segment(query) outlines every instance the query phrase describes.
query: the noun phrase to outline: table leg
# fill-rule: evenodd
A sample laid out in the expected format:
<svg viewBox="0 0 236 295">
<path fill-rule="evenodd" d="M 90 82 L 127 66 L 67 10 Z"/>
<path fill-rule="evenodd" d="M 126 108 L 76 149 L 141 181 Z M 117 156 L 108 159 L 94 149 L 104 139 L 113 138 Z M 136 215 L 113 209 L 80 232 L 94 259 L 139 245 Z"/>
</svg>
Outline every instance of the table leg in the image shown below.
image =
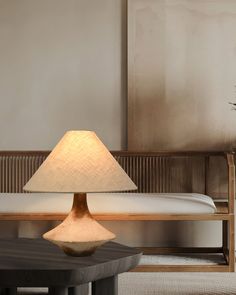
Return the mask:
<svg viewBox="0 0 236 295">
<path fill-rule="evenodd" d="M 92 282 L 92 295 L 118 295 L 118 276 L 114 276 L 110 277 Z"/>
<path fill-rule="evenodd" d="M 48 294 L 51 295 L 68 295 L 68 288 L 66 287 L 49 287 L 49 291 Z"/>
<path fill-rule="evenodd" d="M 69 287 L 68 290 L 68 295 L 88 295 L 89 290 L 89 286 L 88 284 L 84 284 L 76 287 Z"/>
<path fill-rule="evenodd" d="M 15 287 L 11 288 L 0 288 L 0 295 L 16 295 L 17 293 L 17 288 Z"/>
</svg>

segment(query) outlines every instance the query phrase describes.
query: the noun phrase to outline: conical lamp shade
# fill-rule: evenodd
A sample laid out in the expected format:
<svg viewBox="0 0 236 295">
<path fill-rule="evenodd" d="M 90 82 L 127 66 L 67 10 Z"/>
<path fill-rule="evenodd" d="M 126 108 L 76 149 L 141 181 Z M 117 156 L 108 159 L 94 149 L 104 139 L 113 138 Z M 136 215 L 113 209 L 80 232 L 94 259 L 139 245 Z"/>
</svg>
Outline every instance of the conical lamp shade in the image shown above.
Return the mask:
<svg viewBox="0 0 236 295">
<path fill-rule="evenodd" d="M 24 187 L 25 190 L 39 192 L 66 192 L 70 193 L 93 192 L 106 192 L 126 190 L 134 190 L 138 188 L 120 166 L 94 132 L 88 131 L 68 131 L 59 142 L 47 158 Z"/>
</svg>

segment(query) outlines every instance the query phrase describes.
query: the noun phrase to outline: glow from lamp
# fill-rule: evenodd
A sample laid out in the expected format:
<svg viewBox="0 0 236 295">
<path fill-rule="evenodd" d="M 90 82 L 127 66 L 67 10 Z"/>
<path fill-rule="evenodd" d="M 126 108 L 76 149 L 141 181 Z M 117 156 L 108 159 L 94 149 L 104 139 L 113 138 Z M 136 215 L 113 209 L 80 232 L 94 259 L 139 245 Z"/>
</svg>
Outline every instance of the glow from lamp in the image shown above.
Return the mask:
<svg viewBox="0 0 236 295">
<path fill-rule="evenodd" d="M 116 238 L 114 234 L 103 227 L 93 218 L 88 209 L 86 194 L 88 192 L 110 192 L 126 190 L 134 190 L 138 188 L 120 166 L 94 132 L 90 131 L 68 131 L 59 142 L 32 177 L 24 187 L 25 190 L 36 192 L 74 193 L 74 197 L 72 209 L 64 221 L 56 227 L 43 235 L 44 238 L 58 245 L 66 254 L 76 256 L 84 256 L 93 253 L 97 247 L 110 240 Z"/>
</svg>

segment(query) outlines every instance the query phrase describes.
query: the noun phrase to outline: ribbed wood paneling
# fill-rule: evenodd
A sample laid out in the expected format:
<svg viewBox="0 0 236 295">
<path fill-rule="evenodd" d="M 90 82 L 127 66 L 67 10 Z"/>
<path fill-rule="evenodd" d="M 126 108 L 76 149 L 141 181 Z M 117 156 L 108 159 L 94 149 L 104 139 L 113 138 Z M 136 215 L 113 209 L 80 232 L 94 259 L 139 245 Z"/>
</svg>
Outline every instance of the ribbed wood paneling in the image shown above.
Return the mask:
<svg viewBox="0 0 236 295">
<path fill-rule="evenodd" d="M 186 192 L 205 193 L 218 198 L 226 195 L 224 184 L 222 187 L 222 177 L 215 177 L 214 173 L 220 174 L 215 165 L 216 160 L 219 156 L 223 159 L 224 154 L 201 154 L 203 153 L 196 154 L 186 153 L 188 154 L 160 153 L 139 153 L 131 152 L 117 151 L 112 154 L 138 187 L 138 192 L 143 192 L 152 193 L 157 192 L 161 193 L 176 192 Z M 50 153 L 47 151 L 21 151 L 19 152 L 0 152 L 0 192 L 11 193 L 18 193 L 23 192 L 23 186 L 30 178 Z"/>
<path fill-rule="evenodd" d="M 169 162 L 169 158 L 160 157 L 156 157 L 150 156 L 152 157 L 134 156 L 115 156 L 115 157 L 119 163 L 124 169 L 131 178 L 136 184 L 139 192 L 165 192 L 170 190 L 170 186 L 171 182 L 170 177 Z"/>
<path fill-rule="evenodd" d="M 121 155 L 115 155 L 115 157 L 123 168 L 136 184 L 138 187 L 138 192 L 143 192 L 152 193 L 156 192 L 160 193 L 177 192 L 192 192 L 205 193 L 205 157 L 196 158 L 186 157 L 157 156 L 131 155 L 127 156 Z"/>
<path fill-rule="evenodd" d="M 39 167 L 46 158 L 47 154 L 43 154 L 39 154 L 31 155 L 22 154 L 24 155 L 16 154 L 11 155 L 7 154 L 0 155 L 0 192 L 7 193 L 19 193 L 23 192 L 23 187 L 25 183 L 26 183 Z"/>
</svg>

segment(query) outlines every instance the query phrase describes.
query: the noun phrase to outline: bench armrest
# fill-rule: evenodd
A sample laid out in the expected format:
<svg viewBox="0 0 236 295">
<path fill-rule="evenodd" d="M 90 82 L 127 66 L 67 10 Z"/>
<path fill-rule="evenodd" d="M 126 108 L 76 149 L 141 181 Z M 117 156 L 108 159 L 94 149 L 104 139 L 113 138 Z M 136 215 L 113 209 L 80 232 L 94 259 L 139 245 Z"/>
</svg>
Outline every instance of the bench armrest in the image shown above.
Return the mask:
<svg viewBox="0 0 236 295">
<path fill-rule="evenodd" d="M 235 168 L 234 157 L 234 153 L 226 153 L 228 169 L 228 193 L 229 209 L 229 213 L 234 213 L 235 192 Z"/>
</svg>

